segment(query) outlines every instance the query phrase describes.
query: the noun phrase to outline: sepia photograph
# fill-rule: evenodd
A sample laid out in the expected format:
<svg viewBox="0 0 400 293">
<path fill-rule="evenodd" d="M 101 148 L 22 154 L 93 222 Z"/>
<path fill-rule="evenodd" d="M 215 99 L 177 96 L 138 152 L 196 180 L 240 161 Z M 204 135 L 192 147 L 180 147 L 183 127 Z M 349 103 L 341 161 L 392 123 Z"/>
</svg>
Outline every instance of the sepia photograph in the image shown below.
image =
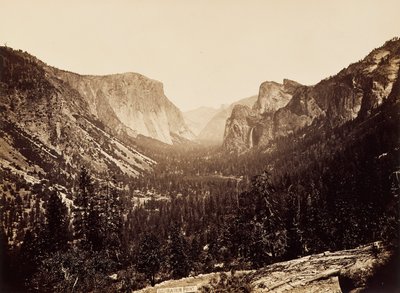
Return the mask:
<svg viewBox="0 0 400 293">
<path fill-rule="evenodd" d="M 398 293 L 400 287 L 400 0 L 68 0 L 0 0 L 0 293 L 115 293 L 258 293 Z"/>
</svg>

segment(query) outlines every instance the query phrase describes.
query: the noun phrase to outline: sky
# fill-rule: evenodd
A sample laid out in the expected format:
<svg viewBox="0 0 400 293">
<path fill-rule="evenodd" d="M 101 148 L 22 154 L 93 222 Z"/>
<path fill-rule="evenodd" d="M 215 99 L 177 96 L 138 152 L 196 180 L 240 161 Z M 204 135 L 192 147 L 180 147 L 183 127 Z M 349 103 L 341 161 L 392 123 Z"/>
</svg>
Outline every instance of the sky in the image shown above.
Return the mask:
<svg viewBox="0 0 400 293">
<path fill-rule="evenodd" d="M 183 111 L 205 106 L 217 108 L 222 104 L 228 104 L 243 98 L 258 94 L 259 85 L 266 80 L 281 82 L 285 77 L 307 85 L 314 84 L 324 78 L 335 74 L 348 65 L 365 57 L 372 49 L 380 46 L 386 41 L 400 34 L 400 0 L 341 0 L 337 1 L 309 0 L 157 0 L 115 0 L 111 1 L 95 0 L 70 0 L 66 1 L 48 0 L 23 1 L 15 0 L 0 0 L 0 44 L 26 51 L 52 66 L 82 74 L 94 74 L 98 75 L 129 72 L 138 72 L 148 77 L 163 82 L 166 96 Z"/>
</svg>

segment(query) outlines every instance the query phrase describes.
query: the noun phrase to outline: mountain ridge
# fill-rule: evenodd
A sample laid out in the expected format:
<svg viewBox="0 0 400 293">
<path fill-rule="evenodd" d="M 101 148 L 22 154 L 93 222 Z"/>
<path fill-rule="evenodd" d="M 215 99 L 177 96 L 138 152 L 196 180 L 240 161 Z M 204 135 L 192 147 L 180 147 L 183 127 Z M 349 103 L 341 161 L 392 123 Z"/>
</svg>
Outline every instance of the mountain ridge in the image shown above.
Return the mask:
<svg viewBox="0 0 400 293">
<path fill-rule="evenodd" d="M 132 136 L 136 136 L 140 134 L 154 138 L 169 144 L 173 143 L 171 134 L 182 136 L 187 139 L 192 139 L 193 135 L 187 127 L 183 119 L 182 112 L 165 96 L 162 83 L 153 79 L 150 79 L 141 74 L 131 72 L 118 74 L 104 75 L 81 75 L 74 73 L 53 69 L 53 73 L 61 79 L 65 80 L 84 97 L 89 101 L 91 112 L 101 120 L 106 123 L 118 124 L 115 118 L 119 120 L 122 125 L 116 125 L 117 131 L 121 128 L 127 127 Z M 99 109 L 97 108 L 107 106 L 107 109 Z"/>
<path fill-rule="evenodd" d="M 94 177 L 100 179 L 105 177 L 111 171 L 122 180 L 136 177 L 141 173 L 150 171 L 155 162 L 137 151 L 132 133 L 128 128 L 123 126 L 109 105 L 103 103 L 96 108 L 97 114 L 91 107 L 90 101 L 83 96 L 65 80 L 60 79 L 55 73 L 58 69 L 47 66 L 44 62 L 25 52 L 19 51 L 6 47 L 0 47 L 0 107 L 2 111 L 0 131 L 2 135 L 0 150 L 0 162 L 6 177 L 12 174 L 19 174 L 29 183 L 39 183 L 41 177 L 69 188 L 81 165 L 87 166 L 91 171 Z M 52 172 L 56 169 L 60 170 L 59 175 Z"/>
<path fill-rule="evenodd" d="M 232 115 L 227 121 L 223 146 L 228 152 L 242 152 L 257 145 L 263 148 L 276 138 L 282 136 L 286 136 L 312 124 L 313 122 L 318 120 L 332 127 L 341 125 L 345 122 L 354 119 L 359 115 L 367 115 L 384 101 L 393 89 L 399 71 L 400 61 L 400 42 L 398 38 L 393 38 L 382 46 L 373 50 L 363 60 L 351 64 L 334 76 L 327 78 L 312 86 L 302 86 L 296 83 L 291 89 L 291 98 L 286 102 L 287 96 L 281 94 L 279 104 L 275 97 L 279 90 L 277 82 L 266 82 L 261 85 L 259 95 L 254 109 L 259 114 L 258 119 L 238 119 Z M 252 135 L 251 140 L 257 142 L 250 147 L 250 131 Z M 275 109 L 270 105 L 276 105 Z M 248 120 L 253 121 L 249 125 Z"/>
<path fill-rule="evenodd" d="M 193 132 L 195 136 L 198 136 L 203 129 L 206 125 L 219 110 L 211 107 L 210 107 L 203 106 L 198 108 L 191 110 L 183 112 L 183 116 L 185 121 L 189 128 Z"/>
</svg>

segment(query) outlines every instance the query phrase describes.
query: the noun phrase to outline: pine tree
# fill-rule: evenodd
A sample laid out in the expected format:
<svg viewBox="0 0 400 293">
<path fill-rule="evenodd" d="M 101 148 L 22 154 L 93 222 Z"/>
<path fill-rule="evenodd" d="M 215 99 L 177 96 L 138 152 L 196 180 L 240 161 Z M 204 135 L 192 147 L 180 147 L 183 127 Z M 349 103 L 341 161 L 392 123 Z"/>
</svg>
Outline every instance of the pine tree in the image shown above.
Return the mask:
<svg viewBox="0 0 400 293">
<path fill-rule="evenodd" d="M 53 192 L 50 196 L 47 207 L 46 212 L 46 247 L 48 252 L 54 252 L 66 249 L 68 244 L 68 237 L 69 233 L 68 228 L 69 220 L 66 207 L 57 193 Z"/>
<path fill-rule="evenodd" d="M 189 252 L 190 264 L 191 268 L 197 273 L 201 272 L 200 271 L 200 262 L 203 260 L 199 257 L 201 257 L 202 249 L 200 241 L 199 236 L 196 236 L 192 239 Z"/>
<path fill-rule="evenodd" d="M 325 208 L 322 204 L 318 204 L 316 199 L 313 199 L 311 195 L 308 195 L 303 204 L 303 208 L 302 215 L 300 221 L 300 225 L 302 230 L 301 237 L 303 248 L 303 254 L 316 253 L 323 250 L 328 248 L 324 244 L 322 240 L 324 236 L 322 232 L 321 214 L 324 214 L 324 221 L 329 225 L 326 230 L 333 235 L 332 239 L 337 239 L 338 235 L 333 227 L 335 221 L 330 221 L 333 223 L 328 223 L 330 217 L 325 212 Z M 329 248 L 334 249 L 336 247 L 331 247 Z M 335 245 L 332 242 L 331 245 Z M 336 215 L 336 209 L 335 212 Z"/>
<path fill-rule="evenodd" d="M 155 277 L 160 268 L 161 259 L 161 255 L 160 244 L 158 239 L 155 235 L 151 234 L 146 234 L 142 239 L 139 247 L 139 251 L 137 257 L 137 267 L 138 271 L 145 274 L 150 281 L 152 286 L 156 285 L 155 284 Z"/>
<path fill-rule="evenodd" d="M 0 224 L 0 291 L 7 292 L 1 287 L 5 286 L 4 282 L 7 282 L 9 277 L 10 277 L 10 261 L 11 261 L 9 253 L 10 247 L 9 248 L 8 238 L 3 227 Z"/>
<path fill-rule="evenodd" d="M 168 243 L 167 252 L 167 256 L 168 260 L 169 268 L 171 272 L 172 278 L 177 279 L 182 278 L 188 276 L 190 269 L 189 264 L 188 251 L 188 247 L 187 242 L 179 226 L 178 225 L 174 225 L 171 230 Z"/>
<path fill-rule="evenodd" d="M 120 195 L 118 192 L 118 184 L 115 177 L 113 175 L 112 179 L 112 183 L 107 185 L 107 194 L 105 202 L 106 206 L 105 213 L 106 230 L 105 243 L 107 249 L 114 251 L 117 258 L 118 258 L 122 245 L 123 219 L 123 206 Z"/>
<path fill-rule="evenodd" d="M 94 209 L 92 206 L 89 206 L 89 209 L 87 217 L 87 225 L 86 238 L 88 246 L 91 250 L 96 251 L 100 251 L 103 249 L 104 245 L 104 223 L 102 219 L 101 215 L 99 211 Z"/>
<path fill-rule="evenodd" d="M 270 255 L 268 253 L 268 243 L 267 243 L 263 227 L 261 223 L 254 223 L 252 231 L 250 236 L 248 240 L 248 259 L 251 263 L 253 268 L 259 268 L 268 263 L 270 259 Z"/>
<path fill-rule="evenodd" d="M 287 259 L 293 259 L 301 255 L 302 251 L 301 239 L 300 238 L 301 232 L 299 228 L 299 215 L 300 211 L 299 206 L 299 201 L 297 197 L 290 193 L 287 202 L 287 209 L 285 217 L 285 224 L 287 232 L 287 243 L 285 257 Z"/>
<path fill-rule="evenodd" d="M 20 259 L 20 264 L 21 274 L 25 282 L 28 282 L 31 277 L 36 271 L 41 262 L 44 258 L 45 255 L 43 239 L 44 239 L 43 230 L 39 227 L 35 227 L 34 231 L 28 230 L 26 231 L 23 242 L 21 246 L 19 257 Z"/>
<path fill-rule="evenodd" d="M 73 223 L 74 229 L 74 237 L 80 246 L 86 249 L 89 249 L 88 237 L 89 223 L 88 225 L 89 213 L 89 209 L 90 201 L 93 196 L 93 186 L 92 181 L 90 175 L 88 171 L 85 167 L 82 167 L 80 172 L 79 179 L 78 193 L 76 195 L 74 202 L 75 207 L 74 210 L 74 219 Z"/>
<path fill-rule="evenodd" d="M 273 260 L 277 260 L 281 258 L 285 252 L 285 250 L 287 239 L 287 232 L 283 220 L 283 194 L 281 194 L 275 186 L 272 180 L 272 177 L 267 171 L 257 177 L 253 183 L 252 195 L 254 202 L 254 208 L 255 218 L 257 222 L 261 223 L 262 227 L 261 232 L 256 232 L 262 237 L 263 245 L 265 244 L 267 252 L 272 258 Z"/>
</svg>

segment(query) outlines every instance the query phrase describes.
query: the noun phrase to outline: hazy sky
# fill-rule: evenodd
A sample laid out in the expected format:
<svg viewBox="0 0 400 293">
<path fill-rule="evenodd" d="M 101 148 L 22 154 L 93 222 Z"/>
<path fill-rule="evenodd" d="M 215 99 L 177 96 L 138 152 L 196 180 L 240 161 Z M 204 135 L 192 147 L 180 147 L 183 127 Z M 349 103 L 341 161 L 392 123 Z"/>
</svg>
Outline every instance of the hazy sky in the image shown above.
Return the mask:
<svg viewBox="0 0 400 293">
<path fill-rule="evenodd" d="M 267 79 L 281 82 L 284 77 L 306 84 L 313 84 L 326 77 L 334 74 L 351 63 L 362 59 L 369 51 L 395 36 L 400 36 L 400 0 L 352 1 L 295 0 L 291 1 L 217 0 L 192 1 L 188 0 L 98 1 L 53 1 L 30 1 L 0 0 L 0 42 L 14 48 L 25 50 L 53 66 L 82 74 L 107 74 L 134 71 L 163 82 L 166 95 L 183 111 L 204 105 L 216 107 L 258 93 L 259 84 Z"/>
</svg>

